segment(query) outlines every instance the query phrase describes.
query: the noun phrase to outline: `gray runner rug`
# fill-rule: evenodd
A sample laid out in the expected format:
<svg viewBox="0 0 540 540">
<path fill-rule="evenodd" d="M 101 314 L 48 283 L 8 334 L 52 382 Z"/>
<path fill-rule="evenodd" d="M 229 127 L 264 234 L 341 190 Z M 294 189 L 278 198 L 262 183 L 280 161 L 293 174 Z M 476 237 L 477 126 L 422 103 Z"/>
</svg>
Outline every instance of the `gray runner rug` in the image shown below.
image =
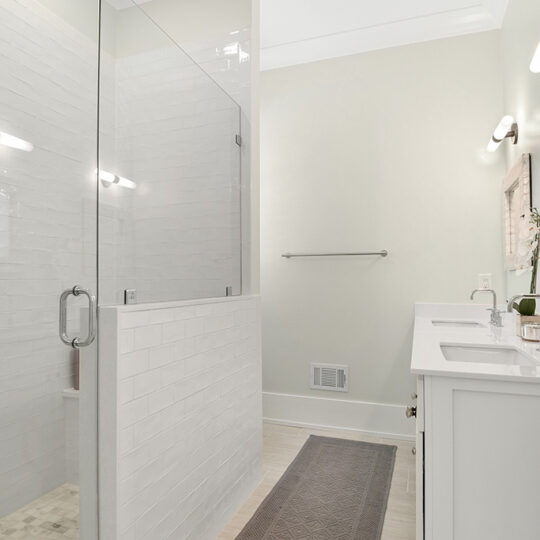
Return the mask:
<svg viewBox="0 0 540 540">
<path fill-rule="evenodd" d="M 396 447 L 342 439 L 322 437 L 312 435 L 278 482 L 239 535 L 236 540 L 379 540 L 381 536 L 395 459 Z"/>
</svg>

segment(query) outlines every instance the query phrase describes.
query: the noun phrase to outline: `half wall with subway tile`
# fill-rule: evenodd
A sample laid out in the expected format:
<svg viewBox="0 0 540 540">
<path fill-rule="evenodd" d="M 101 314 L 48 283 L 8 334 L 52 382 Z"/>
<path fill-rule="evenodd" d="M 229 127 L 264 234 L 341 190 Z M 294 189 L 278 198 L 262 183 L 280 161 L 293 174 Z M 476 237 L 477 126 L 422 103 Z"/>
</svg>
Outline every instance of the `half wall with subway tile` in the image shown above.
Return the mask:
<svg viewBox="0 0 540 540">
<path fill-rule="evenodd" d="M 218 300 L 205 300 L 136 306 L 106 307 L 100 310 L 101 324 L 108 328 L 100 344 L 100 459 L 101 465 L 100 496 L 103 539 L 142 540 L 160 538 L 213 538 L 259 481 L 261 453 L 260 311 L 258 297 L 235 297 Z"/>
</svg>

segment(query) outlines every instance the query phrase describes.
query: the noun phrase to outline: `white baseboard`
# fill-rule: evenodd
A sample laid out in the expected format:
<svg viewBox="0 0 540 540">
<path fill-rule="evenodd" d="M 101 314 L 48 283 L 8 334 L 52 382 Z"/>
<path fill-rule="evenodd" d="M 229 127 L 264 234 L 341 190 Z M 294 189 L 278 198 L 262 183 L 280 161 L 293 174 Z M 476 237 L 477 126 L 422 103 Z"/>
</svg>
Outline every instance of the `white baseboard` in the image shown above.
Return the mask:
<svg viewBox="0 0 540 540">
<path fill-rule="evenodd" d="M 328 428 L 357 431 L 384 437 L 411 440 L 415 440 L 415 421 L 405 417 L 405 407 L 397 405 L 373 403 L 339 399 L 315 397 L 267 392 L 263 392 L 263 417 L 266 422 L 303 427 Z"/>
</svg>

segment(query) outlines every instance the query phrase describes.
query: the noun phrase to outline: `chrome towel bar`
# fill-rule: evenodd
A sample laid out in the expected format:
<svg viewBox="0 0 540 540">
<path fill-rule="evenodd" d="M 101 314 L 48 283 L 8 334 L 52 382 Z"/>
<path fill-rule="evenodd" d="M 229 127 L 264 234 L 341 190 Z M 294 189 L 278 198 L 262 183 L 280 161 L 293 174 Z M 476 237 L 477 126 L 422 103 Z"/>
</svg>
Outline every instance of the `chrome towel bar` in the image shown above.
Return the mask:
<svg viewBox="0 0 540 540">
<path fill-rule="evenodd" d="M 336 253 L 314 253 L 310 254 L 306 253 L 285 253 L 280 256 L 285 258 L 308 257 L 324 257 L 347 256 L 378 256 L 385 257 L 389 254 L 387 250 L 381 250 L 383 251 L 369 252 L 354 252 L 346 253 L 348 252 Z"/>
</svg>

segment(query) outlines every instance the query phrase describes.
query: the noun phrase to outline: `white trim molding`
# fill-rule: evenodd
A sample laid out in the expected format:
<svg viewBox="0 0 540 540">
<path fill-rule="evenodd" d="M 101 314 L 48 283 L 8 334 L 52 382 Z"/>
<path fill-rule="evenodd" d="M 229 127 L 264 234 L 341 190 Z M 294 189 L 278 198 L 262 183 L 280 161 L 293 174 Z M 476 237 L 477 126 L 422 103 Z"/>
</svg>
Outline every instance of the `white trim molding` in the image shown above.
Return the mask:
<svg viewBox="0 0 540 540">
<path fill-rule="evenodd" d="M 267 392 L 263 392 L 263 416 L 265 421 L 279 424 L 304 427 L 341 429 L 373 434 L 383 437 L 411 440 L 415 440 L 415 422 L 405 417 L 405 406 L 401 405 L 385 404 L 328 398 Z"/>
<path fill-rule="evenodd" d="M 498 29 L 502 26 L 508 0 L 480 0 L 476 3 L 464 2 L 438 2 L 436 6 L 428 0 L 417 1 L 409 6 L 397 0 L 391 0 L 383 9 L 375 3 L 359 3 L 352 0 L 342 0 L 331 2 L 324 0 L 303 0 L 292 3 L 285 0 L 263 0 L 261 12 L 261 70 L 268 70 L 382 49 Z M 283 13 L 287 14 L 287 23 L 283 21 Z"/>
</svg>

